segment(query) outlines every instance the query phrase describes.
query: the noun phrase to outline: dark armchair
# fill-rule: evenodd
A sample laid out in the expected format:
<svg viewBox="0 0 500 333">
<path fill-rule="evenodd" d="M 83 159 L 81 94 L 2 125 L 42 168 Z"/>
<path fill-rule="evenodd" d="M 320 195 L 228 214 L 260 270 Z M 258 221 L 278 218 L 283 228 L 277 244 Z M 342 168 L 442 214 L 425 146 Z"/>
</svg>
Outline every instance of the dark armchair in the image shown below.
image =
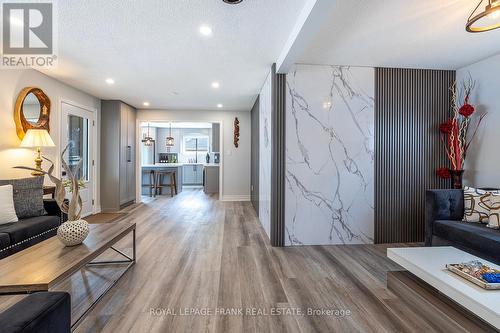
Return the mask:
<svg viewBox="0 0 500 333">
<path fill-rule="evenodd" d="M 65 292 L 39 292 L 26 297 L 2 313 L 0 313 L 0 331 L 3 333 L 69 333 L 71 329 L 71 306 L 70 295 Z"/>
</svg>

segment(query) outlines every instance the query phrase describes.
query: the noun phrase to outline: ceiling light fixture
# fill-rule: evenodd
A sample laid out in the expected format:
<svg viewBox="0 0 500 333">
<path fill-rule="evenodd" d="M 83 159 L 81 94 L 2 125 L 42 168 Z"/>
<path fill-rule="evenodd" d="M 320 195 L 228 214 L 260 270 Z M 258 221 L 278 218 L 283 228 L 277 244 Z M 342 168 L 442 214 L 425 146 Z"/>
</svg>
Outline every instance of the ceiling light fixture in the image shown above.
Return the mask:
<svg viewBox="0 0 500 333">
<path fill-rule="evenodd" d="M 150 106 L 150 103 L 148 102 L 143 102 L 143 106 L 147 106 L 146 107 Z"/>
<path fill-rule="evenodd" d="M 153 146 L 155 142 L 155 140 L 151 137 L 150 132 L 150 125 L 148 122 L 148 128 L 147 135 L 145 134 L 143 139 L 142 142 L 143 142 L 145 146 Z"/>
<path fill-rule="evenodd" d="M 167 147 L 171 147 L 174 146 L 174 138 L 172 136 L 172 124 L 170 121 L 170 130 L 169 135 L 166 139 L 166 145 Z"/>
<path fill-rule="evenodd" d="M 478 10 L 485 0 L 482 0 L 481 0 L 476 7 L 469 17 L 467 21 L 466 27 L 466 31 L 473 33 L 489 31 L 495 29 L 500 28 L 500 0 L 486 0 L 488 3 L 485 7 L 484 11 L 477 13 Z"/>
<path fill-rule="evenodd" d="M 220 83 L 215 81 L 213 82 L 212 82 L 211 86 L 213 87 L 211 88 L 218 89 L 220 87 Z"/>
<path fill-rule="evenodd" d="M 238 4 L 242 2 L 244 0 L 224 0 L 222 1 L 228 4 Z"/>
<path fill-rule="evenodd" d="M 217 108 L 222 108 L 223 106 L 223 104 L 217 104 Z"/>
<path fill-rule="evenodd" d="M 109 85 L 113 85 L 115 83 L 114 79 L 110 78 L 108 78 L 104 81 Z"/>
<path fill-rule="evenodd" d="M 212 33 L 212 28 L 206 25 L 202 25 L 201 27 L 200 25 L 199 31 L 202 35 L 206 36 L 210 36 Z"/>
</svg>

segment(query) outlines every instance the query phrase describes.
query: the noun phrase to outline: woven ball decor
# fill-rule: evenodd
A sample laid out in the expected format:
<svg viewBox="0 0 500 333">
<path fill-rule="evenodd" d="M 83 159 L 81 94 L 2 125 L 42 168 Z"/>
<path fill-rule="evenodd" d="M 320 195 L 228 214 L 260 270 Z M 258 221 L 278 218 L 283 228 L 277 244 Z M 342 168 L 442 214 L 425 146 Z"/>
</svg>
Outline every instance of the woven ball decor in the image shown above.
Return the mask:
<svg viewBox="0 0 500 333">
<path fill-rule="evenodd" d="M 64 245 L 69 246 L 74 246 L 80 244 L 85 240 L 89 233 L 89 227 L 88 223 L 84 220 L 80 220 L 74 221 L 69 221 L 64 223 L 58 228 L 57 233 L 59 239 Z"/>
</svg>

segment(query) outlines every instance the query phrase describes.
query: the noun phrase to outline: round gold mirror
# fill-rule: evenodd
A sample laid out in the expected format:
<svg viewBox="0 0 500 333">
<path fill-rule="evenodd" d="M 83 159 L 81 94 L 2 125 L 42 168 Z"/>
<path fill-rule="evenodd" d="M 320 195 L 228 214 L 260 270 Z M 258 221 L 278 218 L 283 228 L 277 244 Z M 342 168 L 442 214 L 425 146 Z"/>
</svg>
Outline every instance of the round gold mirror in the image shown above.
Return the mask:
<svg viewBox="0 0 500 333">
<path fill-rule="evenodd" d="M 22 90 L 18 96 L 15 107 L 14 117 L 15 119 L 17 135 L 22 141 L 28 129 L 45 129 L 50 132 L 49 124 L 50 118 L 50 100 L 46 94 L 41 89 L 33 87 L 27 87 Z"/>
</svg>

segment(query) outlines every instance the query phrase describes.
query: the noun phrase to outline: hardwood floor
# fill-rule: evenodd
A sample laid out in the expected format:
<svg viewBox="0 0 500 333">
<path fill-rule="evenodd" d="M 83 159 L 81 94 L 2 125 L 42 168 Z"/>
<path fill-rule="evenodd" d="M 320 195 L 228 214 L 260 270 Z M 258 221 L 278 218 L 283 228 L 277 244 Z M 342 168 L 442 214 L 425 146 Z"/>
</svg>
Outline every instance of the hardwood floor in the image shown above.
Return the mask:
<svg viewBox="0 0 500 333">
<path fill-rule="evenodd" d="M 184 191 L 174 198 L 164 197 L 149 199 L 142 205 L 131 207 L 125 220 L 137 222 L 137 263 L 101 301 L 77 329 L 77 332 L 344 332 L 439 332 L 440 328 L 427 321 L 386 288 L 386 271 L 401 269 L 385 257 L 386 245 L 326 246 L 309 246 L 272 249 L 249 202 L 220 202 L 198 190 Z M 96 296 L 88 295 L 88 290 L 99 288 L 116 274 L 106 275 L 107 267 L 98 272 L 93 268 L 81 272 L 62 289 L 72 289 L 76 294 L 72 300 L 77 308 Z M 212 312 L 203 314 L 185 314 L 190 310 Z M 343 313 L 322 313 L 321 310 L 338 310 Z M 132 246 L 128 240 L 119 245 L 125 248 Z M 318 310 L 312 315 L 307 314 L 308 309 Z M 237 312 L 241 309 L 243 313 L 230 315 L 229 311 Z M 214 314 L 222 308 L 226 314 Z M 274 315 L 281 308 L 283 315 Z"/>
</svg>

